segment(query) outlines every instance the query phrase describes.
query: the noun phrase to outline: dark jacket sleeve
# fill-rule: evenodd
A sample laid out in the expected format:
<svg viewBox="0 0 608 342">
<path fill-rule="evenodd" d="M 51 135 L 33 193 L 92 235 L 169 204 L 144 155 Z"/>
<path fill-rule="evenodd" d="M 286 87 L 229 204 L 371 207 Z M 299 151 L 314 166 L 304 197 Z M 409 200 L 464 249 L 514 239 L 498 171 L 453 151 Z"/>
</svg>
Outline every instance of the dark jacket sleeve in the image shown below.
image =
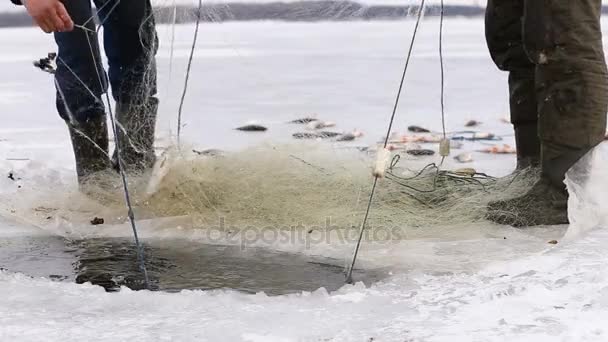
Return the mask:
<svg viewBox="0 0 608 342">
<path fill-rule="evenodd" d="M 11 2 L 17 5 L 21 5 L 21 3 L 22 5 L 21 0 L 11 0 Z"/>
</svg>

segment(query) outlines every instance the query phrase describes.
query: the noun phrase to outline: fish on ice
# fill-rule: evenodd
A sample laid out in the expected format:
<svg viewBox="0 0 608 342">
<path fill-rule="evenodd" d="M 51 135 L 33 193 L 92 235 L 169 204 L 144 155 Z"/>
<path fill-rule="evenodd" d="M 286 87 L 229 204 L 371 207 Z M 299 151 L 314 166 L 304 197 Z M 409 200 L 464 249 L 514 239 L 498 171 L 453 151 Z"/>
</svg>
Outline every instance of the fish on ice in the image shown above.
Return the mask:
<svg viewBox="0 0 608 342">
<path fill-rule="evenodd" d="M 344 134 L 340 136 L 335 140 L 337 141 L 352 141 L 364 135 L 363 134 L 362 132 L 358 130 L 354 130 L 354 131 L 347 133 Z"/>
<path fill-rule="evenodd" d="M 411 125 L 413 126 L 408 126 L 408 131 L 415 133 L 430 133 L 430 130 L 427 129 L 419 126 Z"/>
<path fill-rule="evenodd" d="M 516 153 L 516 149 L 508 144 L 503 144 L 505 145 L 497 145 L 482 149 L 478 152 L 493 154 L 514 154 Z"/>
<path fill-rule="evenodd" d="M 481 125 L 481 122 L 480 122 L 476 120 L 470 120 L 465 123 L 465 127 L 475 127 Z"/>
<path fill-rule="evenodd" d="M 473 161 L 473 158 L 471 153 L 467 152 L 463 152 L 454 157 L 455 160 L 461 163 L 468 163 Z"/>
<path fill-rule="evenodd" d="M 318 119 L 314 118 L 314 114 L 313 116 L 309 116 L 296 119 L 288 122 L 288 123 L 293 124 L 306 124 L 310 123 L 314 121 L 318 121 Z"/>
<path fill-rule="evenodd" d="M 312 130 L 316 130 L 333 127 L 336 125 L 334 122 L 329 121 L 325 121 L 315 120 L 316 121 L 312 121 L 307 124 L 307 129 Z"/>
<path fill-rule="evenodd" d="M 267 127 L 257 124 L 246 124 L 248 125 L 241 126 L 236 128 L 236 130 L 250 132 L 262 132 L 267 131 Z"/>
</svg>

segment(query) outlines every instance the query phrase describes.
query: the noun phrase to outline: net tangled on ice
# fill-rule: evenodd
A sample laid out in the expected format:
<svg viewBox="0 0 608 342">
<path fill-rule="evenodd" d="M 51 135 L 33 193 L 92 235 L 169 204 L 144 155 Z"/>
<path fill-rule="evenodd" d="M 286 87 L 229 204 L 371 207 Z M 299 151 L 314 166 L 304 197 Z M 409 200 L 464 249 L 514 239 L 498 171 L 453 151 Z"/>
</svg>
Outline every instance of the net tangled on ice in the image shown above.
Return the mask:
<svg viewBox="0 0 608 342">
<path fill-rule="evenodd" d="M 328 221 L 332 227 L 343 228 L 358 227 L 365 210 L 371 187 L 371 169 L 374 158 L 373 153 L 339 149 L 317 145 L 287 145 L 283 146 L 261 146 L 218 156 L 202 156 L 196 153 L 186 153 L 171 149 L 162 156 L 161 169 L 156 171 L 152 180 L 153 191 L 140 184 L 134 187 L 138 215 L 145 217 L 192 216 L 203 226 L 217 225 L 220 220 L 233 227 L 271 227 L 280 229 L 298 225 L 324 227 Z M 394 155 L 385 179 L 380 180 L 370 216 L 369 227 L 398 228 L 420 228 L 483 221 L 487 202 L 519 193 L 532 184 L 537 177 L 533 172 L 498 179 L 467 169 L 448 171 L 434 164 L 420 166 L 411 163 L 407 156 Z M 118 190 L 98 196 L 111 211 L 124 212 L 123 198 Z"/>
</svg>

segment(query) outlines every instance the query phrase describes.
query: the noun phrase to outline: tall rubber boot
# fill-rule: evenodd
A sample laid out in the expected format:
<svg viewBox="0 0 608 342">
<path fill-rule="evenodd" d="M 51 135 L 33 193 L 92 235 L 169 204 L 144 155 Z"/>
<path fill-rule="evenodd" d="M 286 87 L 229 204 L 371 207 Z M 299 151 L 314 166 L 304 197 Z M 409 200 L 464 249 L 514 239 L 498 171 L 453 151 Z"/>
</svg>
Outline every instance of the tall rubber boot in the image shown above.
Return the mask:
<svg viewBox="0 0 608 342">
<path fill-rule="evenodd" d="M 540 140 L 538 130 L 538 116 L 537 95 L 535 87 L 535 68 L 533 66 L 510 71 L 509 76 L 510 107 L 511 121 L 514 127 L 517 156 L 517 171 L 531 167 L 540 166 L 540 156 L 541 152 Z"/>
<path fill-rule="evenodd" d="M 116 112 L 117 132 L 120 143 L 121 151 L 121 158 L 128 173 L 137 174 L 141 174 L 151 169 L 156 161 L 156 157 L 154 149 L 155 132 L 156 120 L 158 108 L 158 98 L 150 97 L 146 105 L 131 105 L 117 104 Z M 112 162 L 115 169 L 119 169 L 118 156 L 118 151 L 116 148 L 112 158 Z"/>
<path fill-rule="evenodd" d="M 536 168 L 540 167 L 541 149 L 537 122 L 521 124 L 514 127 L 517 153 L 517 165 L 516 170 L 518 171 L 526 169 L 531 167 Z"/>
<path fill-rule="evenodd" d="M 539 135 L 541 139 L 541 178 L 524 197 L 490 203 L 487 217 L 494 222 L 516 226 L 548 225 L 568 223 L 567 210 L 567 192 L 564 182 L 565 174 L 577 161 L 594 147 L 603 141 L 606 129 L 606 113 L 608 109 L 608 74 L 603 51 L 600 18 L 602 5 L 600 0 L 579 0 L 571 2 L 545 2 L 530 0 L 526 2 L 526 12 L 524 20 L 524 41 L 529 57 L 537 65 L 535 74 L 539 114 Z"/>
<path fill-rule="evenodd" d="M 94 117 L 89 118 L 85 121 L 73 125 L 68 122 L 68 126 L 76 163 L 76 169 L 79 185 L 84 186 L 102 173 L 107 173 L 111 168 L 111 163 L 108 154 L 109 147 L 108 134 L 108 129 L 105 115 L 99 115 Z"/>
</svg>

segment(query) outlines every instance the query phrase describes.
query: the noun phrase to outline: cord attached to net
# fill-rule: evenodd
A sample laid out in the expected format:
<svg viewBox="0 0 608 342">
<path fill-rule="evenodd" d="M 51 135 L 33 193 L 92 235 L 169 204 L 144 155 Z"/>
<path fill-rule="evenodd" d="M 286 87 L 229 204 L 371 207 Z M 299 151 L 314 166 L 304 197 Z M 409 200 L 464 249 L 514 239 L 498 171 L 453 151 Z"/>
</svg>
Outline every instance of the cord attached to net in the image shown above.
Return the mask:
<svg viewBox="0 0 608 342">
<path fill-rule="evenodd" d="M 193 40 L 185 77 L 184 85 L 179 107 L 178 111 L 177 130 L 177 138 L 178 148 L 182 147 L 181 146 L 181 133 L 182 123 L 181 125 L 183 107 L 188 87 L 189 78 L 198 37 L 198 33 L 200 25 L 202 8 L 202 0 L 199 0 L 196 18 L 197 18 Z"/>
<path fill-rule="evenodd" d="M 417 15 L 416 23 L 414 29 L 408 51 L 402 75 L 396 96 L 385 139 L 384 141 L 383 148 L 387 147 L 399 103 L 400 97 L 403 89 L 405 78 L 411 58 L 415 41 L 425 6 L 425 0 L 421 0 Z M 352 260 L 346 276 L 346 283 L 352 283 L 352 275 L 358 254 L 370 211 L 378 181 L 377 175 L 374 179 L 364 218 L 360 228 L 358 240 L 354 250 Z"/>
</svg>

